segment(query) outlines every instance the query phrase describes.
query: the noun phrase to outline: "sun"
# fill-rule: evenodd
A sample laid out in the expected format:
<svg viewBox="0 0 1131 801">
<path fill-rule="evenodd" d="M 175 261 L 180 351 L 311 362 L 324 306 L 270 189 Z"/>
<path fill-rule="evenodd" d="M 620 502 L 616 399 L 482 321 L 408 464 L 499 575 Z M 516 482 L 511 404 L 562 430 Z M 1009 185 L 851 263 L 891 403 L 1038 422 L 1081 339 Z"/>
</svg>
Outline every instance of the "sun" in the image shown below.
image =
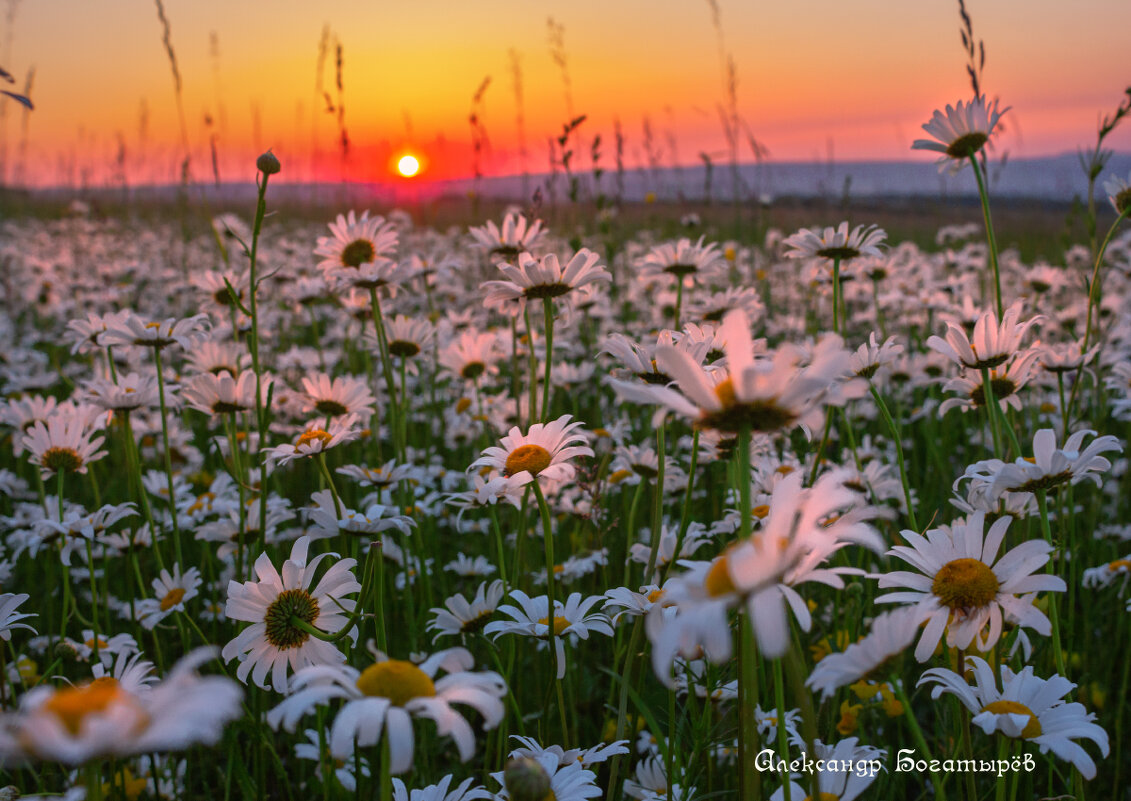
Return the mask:
<svg viewBox="0 0 1131 801">
<path fill-rule="evenodd" d="M 400 175 L 404 177 L 413 177 L 420 171 L 420 162 L 414 155 L 404 155 L 397 161 L 397 170 Z"/>
</svg>

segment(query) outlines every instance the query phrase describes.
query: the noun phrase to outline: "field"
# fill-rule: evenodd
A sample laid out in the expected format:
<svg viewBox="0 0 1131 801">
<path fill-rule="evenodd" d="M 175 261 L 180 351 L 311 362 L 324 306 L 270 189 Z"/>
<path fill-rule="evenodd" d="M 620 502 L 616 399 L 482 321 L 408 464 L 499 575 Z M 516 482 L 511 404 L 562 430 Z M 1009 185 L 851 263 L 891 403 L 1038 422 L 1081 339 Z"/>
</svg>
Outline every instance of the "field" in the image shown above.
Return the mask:
<svg viewBox="0 0 1131 801">
<path fill-rule="evenodd" d="M 272 154 L 258 161 L 258 209 L 30 207 L 3 222 L 5 446 L 0 481 L 4 533 L 0 755 L 18 792 L 88 797 L 365 798 L 508 798 L 976 798 L 1125 797 L 1131 765 L 1124 736 L 1129 676 L 1127 423 L 1131 246 L 1118 182 L 1090 240 L 1086 209 L 1066 218 L 1065 207 L 1002 207 L 989 246 L 981 207 L 826 206 L 795 202 L 767 207 L 636 205 L 611 215 L 583 203 L 470 215 L 467 200 L 380 214 L 271 205 Z M 806 229 L 845 216 L 869 226 Z"/>
</svg>

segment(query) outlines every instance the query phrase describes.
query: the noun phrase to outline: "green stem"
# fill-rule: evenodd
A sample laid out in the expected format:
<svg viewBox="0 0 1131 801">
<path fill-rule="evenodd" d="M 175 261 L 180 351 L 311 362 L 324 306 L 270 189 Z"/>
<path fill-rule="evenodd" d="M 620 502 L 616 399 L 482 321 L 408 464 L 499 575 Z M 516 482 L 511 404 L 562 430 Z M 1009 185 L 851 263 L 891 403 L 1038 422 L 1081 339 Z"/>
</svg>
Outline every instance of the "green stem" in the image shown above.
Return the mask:
<svg viewBox="0 0 1131 801">
<path fill-rule="evenodd" d="M 554 315 L 553 302 L 550 297 L 543 298 L 544 326 L 546 342 L 545 365 L 542 404 L 542 419 L 544 423 L 548 423 L 550 418 L 551 376 L 554 326 Z"/>
<path fill-rule="evenodd" d="M 168 433 L 167 409 L 165 397 L 165 388 L 163 376 L 163 367 L 160 353 L 161 347 L 154 347 L 154 356 L 158 382 L 165 470 L 167 480 L 168 500 L 173 531 L 174 551 L 177 564 L 185 564 L 182 552 L 177 512 Z"/>
<path fill-rule="evenodd" d="M 569 736 L 566 721 L 566 712 L 562 697 L 561 681 L 558 676 L 563 666 L 558 665 L 557 646 L 555 594 L 556 580 L 550 509 L 536 478 L 530 482 L 540 510 L 543 533 L 546 566 L 548 639 L 553 671 L 553 686 L 558 700 L 562 742 L 564 748 L 570 748 L 567 744 Z"/>
<path fill-rule="evenodd" d="M 919 531 L 913 504 L 899 429 L 881 395 L 873 384 L 869 383 L 869 388 L 880 412 L 891 433 L 896 452 L 897 462 L 906 503 L 909 522 L 913 530 Z"/>
<path fill-rule="evenodd" d="M 998 320 L 1000 321 L 1004 314 L 1004 308 L 1001 287 L 997 244 L 992 222 L 986 185 L 976 154 L 970 153 L 970 159 L 977 183 L 982 209 L 986 233 L 989 256 L 994 282 L 995 298 Z"/>
<path fill-rule="evenodd" d="M 1057 673 L 1063 677 L 1067 677 L 1064 655 L 1061 648 L 1060 627 L 1057 600 L 1055 592 L 1050 592 L 1047 596 L 1052 632 L 1052 642 Z M 1035 494 L 1037 499 L 1041 524 L 1042 533 L 1046 541 L 1053 550 L 1046 565 L 1046 572 L 1050 575 L 1056 575 L 1055 565 L 1053 557 L 1056 551 L 1052 536 L 1048 518 L 1046 490 L 1038 490 Z"/>
</svg>

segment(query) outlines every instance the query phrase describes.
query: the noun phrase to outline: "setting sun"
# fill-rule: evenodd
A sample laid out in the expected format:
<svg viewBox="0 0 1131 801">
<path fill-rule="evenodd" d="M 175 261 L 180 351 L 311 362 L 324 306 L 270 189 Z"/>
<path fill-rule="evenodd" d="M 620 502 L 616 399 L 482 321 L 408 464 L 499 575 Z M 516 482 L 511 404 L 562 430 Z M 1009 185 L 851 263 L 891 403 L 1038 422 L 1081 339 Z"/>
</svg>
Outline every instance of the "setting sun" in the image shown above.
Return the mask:
<svg viewBox="0 0 1131 801">
<path fill-rule="evenodd" d="M 404 155 L 397 163 L 397 170 L 400 175 L 404 177 L 413 177 L 420 171 L 420 162 L 415 156 L 409 155 Z"/>
</svg>

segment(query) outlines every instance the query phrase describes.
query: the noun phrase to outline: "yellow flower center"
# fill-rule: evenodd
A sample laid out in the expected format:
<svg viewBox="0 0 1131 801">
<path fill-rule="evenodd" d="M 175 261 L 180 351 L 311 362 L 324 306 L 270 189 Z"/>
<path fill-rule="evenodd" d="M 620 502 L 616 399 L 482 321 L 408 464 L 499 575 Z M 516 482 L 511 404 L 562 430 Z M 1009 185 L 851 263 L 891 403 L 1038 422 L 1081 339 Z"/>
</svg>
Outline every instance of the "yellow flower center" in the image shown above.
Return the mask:
<svg viewBox="0 0 1131 801">
<path fill-rule="evenodd" d="M 298 439 L 295 444 L 296 454 L 301 446 L 310 445 L 317 441 L 323 442 L 323 446 L 328 445 L 332 439 L 331 435 L 326 431 L 319 429 L 313 429 L 303 433 Z"/>
<path fill-rule="evenodd" d="M 763 519 L 769 514 L 770 508 L 767 504 L 764 504 L 753 507 L 752 514 L 756 519 Z"/>
<path fill-rule="evenodd" d="M 112 794 L 114 789 L 120 787 L 129 801 L 136 801 L 146 790 L 149 782 L 143 777 L 135 777 L 128 768 L 119 772 L 110 783 L 102 783 L 102 789 L 103 795 L 108 797 Z"/>
<path fill-rule="evenodd" d="M 121 689 L 117 680 L 111 677 L 103 677 L 84 685 L 59 689 L 44 703 L 43 708 L 54 715 L 73 736 L 78 736 L 81 732 L 83 722 L 88 715 L 104 712 L 112 704 L 126 699 L 127 695 Z"/>
<path fill-rule="evenodd" d="M 660 601 L 664 594 L 664 589 L 657 589 L 648 593 L 647 597 L 649 601 L 654 604 Z"/>
<path fill-rule="evenodd" d="M 527 471 L 534 477 L 550 465 L 552 460 L 551 454 L 543 446 L 532 444 L 528 444 L 517 447 L 507 458 L 505 464 L 505 472 L 509 477 L 523 471 Z"/>
<path fill-rule="evenodd" d="M 708 571 L 704 580 L 704 587 L 709 597 L 716 598 L 735 593 L 737 590 L 730 576 L 728 566 L 728 555 L 724 553 L 715 559 Z"/>
<path fill-rule="evenodd" d="M 1118 571 L 1121 569 L 1131 570 L 1131 560 L 1127 559 L 1119 559 L 1109 563 L 1108 567 L 1109 571 L 1114 572 Z"/>
<path fill-rule="evenodd" d="M 356 686 L 366 696 L 388 698 L 393 705 L 402 707 L 414 698 L 427 697 L 434 697 L 436 693 L 433 681 L 418 667 L 410 661 L 392 659 L 369 666 L 357 679 Z"/>
<path fill-rule="evenodd" d="M 932 586 L 932 592 L 939 598 L 943 605 L 953 610 L 979 608 L 987 605 L 996 597 L 1000 584 L 992 570 L 980 560 L 969 558 L 960 558 L 943 565 L 936 574 Z"/>
<path fill-rule="evenodd" d="M 835 794 L 821 791 L 817 800 L 818 801 L 838 801 L 839 797 Z M 813 801 L 813 797 L 811 795 L 805 797 L 804 801 Z"/>
<path fill-rule="evenodd" d="M 626 469 L 620 469 L 611 474 L 608 479 L 609 483 L 616 484 L 631 476 L 633 471 Z"/>
<path fill-rule="evenodd" d="M 457 414 L 462 414 L 468 410 L 472 406 L 472 402 L 469 398 L 463 397 L 458 400 L 456 407 Z"/>
<path fill-rule="evenodd" d="M 570 623 L 565 617 L 554 615 L 554 632 L 556 636 L 561 636 L 565 629 L 569 627 Z M 548 626 L 549 622 L 548 618 L 544 617 L 537 621 L 542 625 Z"/>
<path fill-rule="evenodd" d="M 97 645 L 99 649 L 104 649 L 109 647 L 109 643 L 105 640 L 101 638 L 97 638 Z M 95 640 L 96 639 L 92 638 L 85 641 L 85 646 L 93 649 L 95 646 Z"/>
<path fill-rule="evenodd" d="M 997 714 L 1021 714 L 1028 715 L 1029 719 L 1021 733 L 1021 738 L 1030 739 L 1040 736 L 1042 732 L 1042 728 L 1035 714 L 1026 706 L 1017 702 L 1006 700 L 999 700 L 985 706 L 982 711 Z"/>
<path fill-rule="evenodd" d="M 181 602 L 186 593 L 185 588 L 174 587 L 161 599 L 160 606 L 161 611 L 168 611 Z"/>
</svg>

